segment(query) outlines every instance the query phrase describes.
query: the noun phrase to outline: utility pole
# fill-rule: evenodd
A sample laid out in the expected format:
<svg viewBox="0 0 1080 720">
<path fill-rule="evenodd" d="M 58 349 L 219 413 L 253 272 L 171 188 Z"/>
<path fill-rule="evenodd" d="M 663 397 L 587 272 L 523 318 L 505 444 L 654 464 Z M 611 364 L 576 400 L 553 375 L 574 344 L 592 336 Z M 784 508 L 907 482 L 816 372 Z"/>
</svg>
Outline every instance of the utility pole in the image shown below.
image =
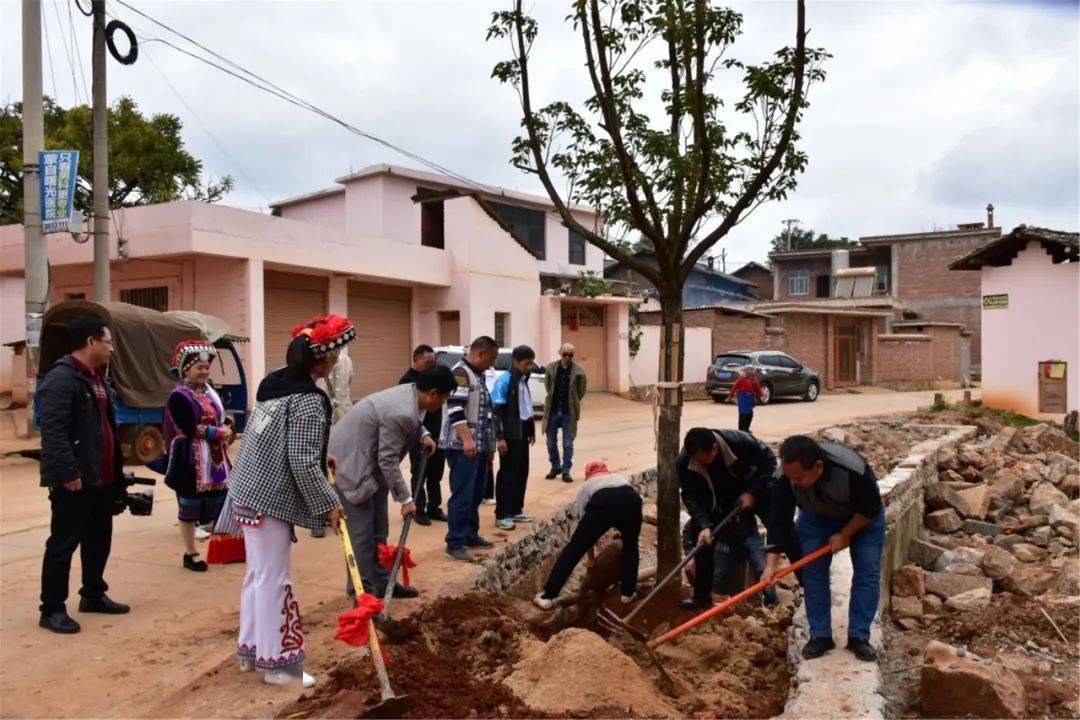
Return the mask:
<svg viewBox="0 0 1080 720">
<path fill-rule="evenodd" d="M 721 252 L 722 272 L 726 274 L 726 248 L 722 248 Z"/>
<path fill-rule="evenodd" d="M 105 0 L 92 0 L 93 22 L 92 66 L 93 84 L 92 90 L 93 158 L 93 217 L 94 299 L 99 302 L 109 301 L 111 283 L 109 258 L 110 254 L 108 149 L 107 118 L 108 112 L 106 79 Z"/>
<path fill-rule="evenodd" d="M 27 404 L 27 434 L 31 433 L 33 428 L 32 411 L 42 319 L 47 304 L 48 284 L 47 256 L 42 231 L 39 186 L 40 171 L 39 154 L 44 148 L 41 34 L 41 0 L 22 0 L 22 65 L 23 105 L 22 109 L 24 233 L 24 295 L 25 305 Z"/>
<path fill-rule="evenodd" d="M 782 221 L 782 222 L 786 227 L 784 234 L 785 240 L 785 251 L 792 251 L 792 226 L 801 222 L 797 219 L 787 219 Z"/>
</svg>

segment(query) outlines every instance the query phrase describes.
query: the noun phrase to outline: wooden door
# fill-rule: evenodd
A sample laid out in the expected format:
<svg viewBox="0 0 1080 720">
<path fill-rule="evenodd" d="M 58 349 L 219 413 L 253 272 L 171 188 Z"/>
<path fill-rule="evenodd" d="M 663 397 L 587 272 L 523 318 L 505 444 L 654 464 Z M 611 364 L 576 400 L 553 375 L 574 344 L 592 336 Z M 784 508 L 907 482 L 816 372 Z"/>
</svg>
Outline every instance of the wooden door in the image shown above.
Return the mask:
<svg viewBox="0 0 1080 720">
<path fill-rule="evenodd" d="M 1039 413 L 1064 413 L 1068 411 L 1067 402 L 1067 363 L 1060 361 L 1039 362 L 1038 371 Z"/>
<path fill-rule="evenodd" d="M 562 342 L 574 345 L 576 349 L 575 360 L 586 372 L 588 391 L 607 391 L 607 373 L 605 311 L 604 306 L 599 306 L 564 304 L 562 311 Z"/>
<path fill-rule="evenodd" d="M 857 335 L 855 327 L 837 328 L 837 333 L 835 337 L 834 359 L 835 365 L 835 378 L 837 384 L 855 384 L 857 380 L 856 366 L 857 360 Z"/>
</svg>

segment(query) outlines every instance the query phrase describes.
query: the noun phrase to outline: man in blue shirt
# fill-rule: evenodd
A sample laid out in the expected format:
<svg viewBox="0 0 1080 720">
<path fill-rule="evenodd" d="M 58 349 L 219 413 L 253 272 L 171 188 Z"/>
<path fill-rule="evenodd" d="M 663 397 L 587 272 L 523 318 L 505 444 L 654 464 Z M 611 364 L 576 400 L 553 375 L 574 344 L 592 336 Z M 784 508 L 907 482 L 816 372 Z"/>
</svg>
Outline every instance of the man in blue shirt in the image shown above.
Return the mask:
<svg viewBox="0 0 1080 720">
<path fill-rule="evenodd" d="M 512 367 L 497 379 L 492 392 L 493 418 L 500 462 L 496 483 L 496 525 L 503 530 L 513 530 L 516 523 L 530 523 L 534 518 L 522 512 L 529 469 L 529 448 L 535 441 L 535 427 L 531 394 L 528 383 L 535 358 L 535 351 L 530 346 L 522 345 L 512 349 Z"/>
</svg>

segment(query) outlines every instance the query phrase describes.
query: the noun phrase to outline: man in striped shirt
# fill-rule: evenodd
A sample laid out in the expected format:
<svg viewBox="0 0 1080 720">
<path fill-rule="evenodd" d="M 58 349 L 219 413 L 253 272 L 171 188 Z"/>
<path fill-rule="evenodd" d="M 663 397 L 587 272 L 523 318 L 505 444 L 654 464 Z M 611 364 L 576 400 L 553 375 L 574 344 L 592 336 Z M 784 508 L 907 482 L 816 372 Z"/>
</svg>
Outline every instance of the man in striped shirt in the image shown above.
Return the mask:
<svg viewBox="0 0 1080 720">
<path fill-rule="evenodd" d="M 444 452 L 450 471 L 449 481 L 451 493 L 447 508 L 448 530 L 446 537 L 446 556 L 459 561 L 472 562 L 472 556 L 467 548 L 489 549 L 494 545 L 479 535 L 479 510 L 489 471 L 487 456 L 496 449 L 491 399 L 483 374 L 493 365 L 498 353 L 498 345 L 490 336 L 480 336 L 471 343 L 468 354 L 451 370 L 457 386 L 446 402 L 446 417 L 439 445 Z"/>
</svg>

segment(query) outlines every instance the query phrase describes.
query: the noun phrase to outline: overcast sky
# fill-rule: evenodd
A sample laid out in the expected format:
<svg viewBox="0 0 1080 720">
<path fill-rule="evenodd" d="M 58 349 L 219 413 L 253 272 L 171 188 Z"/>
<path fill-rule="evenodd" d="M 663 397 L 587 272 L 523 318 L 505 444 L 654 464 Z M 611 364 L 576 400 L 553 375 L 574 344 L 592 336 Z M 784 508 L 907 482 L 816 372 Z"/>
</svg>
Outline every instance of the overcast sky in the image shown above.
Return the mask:
<svg viewBox="0 0 1080 720">
<path fill-rule="evenodd" d="M 1078 3 L 1072 2 L 808 2 L 809 43 L 832 52 L 826 83 L 815 87 L 801 133 L 811 164 L 790 199 L 762 207 L 727 237 L 728 265 L 763 258 L 783 219 L 797 218 L 816 231 L 849 236 L 922 231 L 985 219 L 985 204 L 994 202 L 998 224 L 1008 228 L 1024 223 L 1076 231 L 1078 223 L 1078 103 Z M 509 144 L 521 119 L 515 93 L 489 78 L 492 65 L 508 53 L 505 45 L 483 41 L 490 12 L 508 4 L 501 1 L 445 2 L 153 2 L 130 0 L 131 4 L 220 53 L 365 130 L 481 182 L 538 192 L 538 185 L 508 164 Z M 373 163 L 416 164 L 391 151 L 188 58 L 159 42 L 148 42 L 132 67 L 109 63 L 109 99 L 130 94 L 145 112 L 172 112 L 183 118 L 185 142 L 211 175 L 233 174 L 237 188 L 224 202 L 254 210 L 276 200 L 330 186 L 334 178 Z M 562 21 L 569 3 L 538 0 L 533 9 L 541 30 L 533 61 L 536 103 L 585 96 L 580 43 Z M 49 46 L 44 71 L 46 92 L 70 106 L 90 83 L 90 22 L 67 3 L 43 2 Z M 794 39 L 794 2 L 735 2 L 746 18 L 733 55 L 755 63 Z M 21 99 L 20 3 L 0 0 L 0 100 Z M 180 40 L 112 0 L 108 8 L 146 38 Z M 67 57 L 78 45 L 84 72 Z"/>
</svg>

